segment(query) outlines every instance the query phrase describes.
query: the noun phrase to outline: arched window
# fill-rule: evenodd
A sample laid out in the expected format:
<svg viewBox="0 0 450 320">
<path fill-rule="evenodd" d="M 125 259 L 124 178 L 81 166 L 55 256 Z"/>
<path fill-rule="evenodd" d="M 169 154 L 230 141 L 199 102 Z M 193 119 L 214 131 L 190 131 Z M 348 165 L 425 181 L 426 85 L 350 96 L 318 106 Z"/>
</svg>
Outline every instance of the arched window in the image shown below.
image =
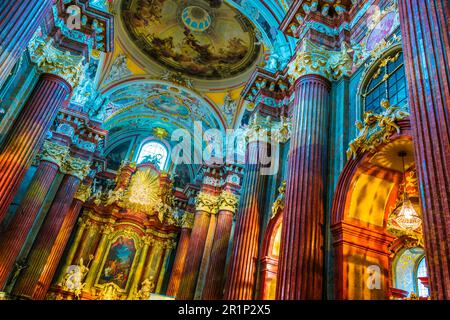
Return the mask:
<svg viewBox="0 0 450 320">
<path fill-rule="evenodd" d="M 377 69 L 368 83 L 363 93 L 364 105 L 365 111 L 373 111 L 376 113 L 381 113 L 381 108 L 380 104 L 383 99 L 387 99 L 392 105 L 402 106 L 407 103 L 407 92 L 403 56 L 403 52 L 398 52 L 381 60 Z"/>
<path fill-rule="evenodd" d="M 168 156 L 168 152 L 166 147 L 162 144 L 155 141 L 151 141 L 144 144 L 141 149 L 138 159 L 137 163 L 140 164 L 145 162 L 149 162 L 155 164 L 161 171 L 165 168 Z"/>
<path fill-rule="evenodd" d="M 421 297 L 428 297 L 429 293 L 428 289 L 424 286 L 419 278 L 424 277 L 428 277 L 427 272 L 426 262 L 426 258 L 424 256 L 420 261 L 417 268 L 416 275 L 416 282 L 418 291 L 418 295 Z"/>
</svg>

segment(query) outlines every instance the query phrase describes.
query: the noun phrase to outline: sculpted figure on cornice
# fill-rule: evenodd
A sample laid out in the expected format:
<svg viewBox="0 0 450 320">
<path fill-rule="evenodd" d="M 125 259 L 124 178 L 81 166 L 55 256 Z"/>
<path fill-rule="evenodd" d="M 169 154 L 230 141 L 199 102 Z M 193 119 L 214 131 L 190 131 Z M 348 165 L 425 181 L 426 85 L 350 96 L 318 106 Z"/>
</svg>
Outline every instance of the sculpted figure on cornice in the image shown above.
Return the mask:
<svg viewBox="0 0 450 320">
<path fill-rule="evenodd" d="M 38 65 L 39 70 L 44 73 L 54 74 L 61 77 L 71 84 L 73 88 L 77 88 L 84 71 L 83 65 L 84 57 L 72 55 L 68 52 L 63 52 L 53 46 L 54 40 L 50 39 L 46 40 L 40 37 L 34 37 L 28 47 L 31 60 Z"/>
<path fill-rule="evenodd" d="M 109 73 L 104 82 L 104 84 L 108 84 L 121 79 L 133 73 L 129 70 L 127 63 L 128 57 L 124 54 L 119 54 L 115 60 L 114 61 L 109 72 Z"/>
<path fill-rule="evenodd" d="M 400 133 L 400 128 L 396 122 L 411 116 L 406 108 L 395 106 L 390 106 L 390 104 L 387 100 L 382 100 L 381 105 L 385 111 L 381 114 L 376 114 L 372 111 L 365 111 L 363 123 L 359 121 L 355 123 L 359 131 L 358 136 L 349 144 L 349 148 L 347 151 L 347 159 L 355 159 L 358 155 L 368 151 L 374 153 L 378 145 L 388 142 L 390 138 L 395 132 Z"/>
</svg>

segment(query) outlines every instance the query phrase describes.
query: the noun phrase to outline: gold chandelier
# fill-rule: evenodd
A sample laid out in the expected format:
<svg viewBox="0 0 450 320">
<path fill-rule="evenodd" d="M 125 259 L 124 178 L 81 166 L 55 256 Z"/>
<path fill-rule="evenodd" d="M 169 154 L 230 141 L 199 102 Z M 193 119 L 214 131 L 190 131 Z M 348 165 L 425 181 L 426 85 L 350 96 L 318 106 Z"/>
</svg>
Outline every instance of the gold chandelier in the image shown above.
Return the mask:
<svg viewBox="0 0 450 320">
<path fill-rule="evenodd" d="M 404 190 L 403 191 L 403 198 L 401 206 L 396 209 L 393 213 L 394 217 L 393 221 L 394 221 L 403 229 L 407 231 L 413 231 L 417 229 L 421 226 L 422 222 L 421 218 L 417 213 L 412 204 L 409 198 L 406 187 L 406 179 L 404 158 L 406 155 L 406 151 L 401 151 L 398 155 L 402 158 L 403 172 L 403 182 L 404 180 L 403 186 Z"/>
</svg>

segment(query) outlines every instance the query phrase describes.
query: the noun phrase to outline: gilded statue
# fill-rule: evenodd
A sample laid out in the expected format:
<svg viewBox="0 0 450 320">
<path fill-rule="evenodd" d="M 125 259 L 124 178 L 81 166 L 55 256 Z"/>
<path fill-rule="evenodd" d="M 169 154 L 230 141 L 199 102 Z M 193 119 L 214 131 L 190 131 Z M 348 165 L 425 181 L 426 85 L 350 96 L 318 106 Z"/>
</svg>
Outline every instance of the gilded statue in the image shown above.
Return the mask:
<svg viewBox="0 0 450 320">
<path fill-rule="evenodd" d="M 142 282 L 141 287 L 141 289 L 135 294 L 136 300 L 148 300 L 150 297 L 151 293 L 153 293 L 155 286 L 153 279 L 153 277 L 150 277 L 150 279 L 146 279 Z"/>
<path fill-rule="evenodd" d="M 279 192 L 279 194 L 273 204 L 272 209 L 272 214 L 271 218 L 275 217 L 277 213 L 281 210 L 284 210 L 285 204 L 285 199 L 286 185 L 286 181 L 283 181 L 281 185 L 278 190 Z"/>
</svg>

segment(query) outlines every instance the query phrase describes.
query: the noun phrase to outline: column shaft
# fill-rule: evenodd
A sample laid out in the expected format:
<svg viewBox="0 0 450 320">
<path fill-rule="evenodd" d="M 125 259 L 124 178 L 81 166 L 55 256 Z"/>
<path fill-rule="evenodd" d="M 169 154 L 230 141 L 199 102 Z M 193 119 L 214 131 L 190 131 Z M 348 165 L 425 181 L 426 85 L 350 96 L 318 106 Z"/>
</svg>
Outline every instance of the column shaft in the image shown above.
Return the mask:
<svg viewBox="0 0 450 320">
<path fill-rule="evenodd" d="M 0 223 L 4 218 L 11 203 L 24 177 L 40 147 L 47 132 L 53 122 L 60 107 L 71 90 L 71 86 L 64 80 L 58 76 L 47 74 L 42 74 L 31 95 L 16 119 L 11 129 L 5 138 L 4 143 L 0 148 L 0 187 Z"/>
<path fill-rule="evenodd" d="M 255 294 L 256 276 L 260 230 L 261 217 L 263 210 L 264 195 L 268 177 L 261 174 L 260 154 L 267 154 L 266 149 L 269 145 L 265 142 L 251 141 L 248 145 L 247 150 L 245 174 L 242 188 L 243 192 L 238 212 L 233 241 L 228 274 L 225 287 L 224 299 L 231 300 L 253 300 Z"/>
<path fill-rule="evenodd" d="M 80 209 L 81 203 L 75 202 L 72 206 L 72 201 L 80 183 L 80 179 L 71 175 L 65 175 L 58 191 L 41 228 L 28 258 L 28 267 L 20 277 L 13 291 L 15 295 L 32 299 L 44 299 L 61 256 Z"/>
<path fill-rule="evenodd" d="M 306 75 L 299 78 L 295 85 L 295 96 L 293 116 L 293 132 L 291 140 L 288 168 L 287 186 L 282 228 L 279 266 L 277 280 L 277 299 L 291 300 L 322 299 L 323 257 L 323 237 L 322 230 L 324 210 L 324 184 L 326 173 L 325 162 L 326 158 L 327 124 L 328 117 L 330 84 L 328 80 L 318 75 Z"/>
<path fill-rule="evenodd" d="M 28 1 L 30 0 L 17 0 L 13 1 L 1 1 L 0 4 L 0 89 L 5 82 L 18 59 L 27 46 L 39 25 L 43 22 L 45 15 L 51 12 L 52 0 Z"/>
<path fill-rule="evenodd" d="M 59 167 L 57 164 L 45 161 L 42 161 L 39 166 L 21 203 L 7 229 L 0 237 L 0 289 L 5 288 L 9 273 L 13 271 L 15 262 L 23 246 L 36 218 L 44 203 L 47 194 L 57 174 Z"/>
<path fill-rule="evenodd" d="M 188 249 L 189 255 L 187 255 L 182 275 L 177 299 L 180 300 L 192 300 L 194 297 L 200 266 L 204 250 L 205 243 L 209 227 L 210 217 L 210 213 L 202 211 L 196 211 L 194 224 L 189 242 Z"/>
<path fill-rule="evenodd" d="M 173 264 L 171 275 L 168 286 L 167 295 L 172 297 L 176 297 L 180 285 L 182 272 L 185 264 L 191 232 L 191 228 L 182 228 L 180 238 L 178 243 L 177 250 L 174 263 Z"/>
<path fill-rule="evenodd" d="M 220 210 L 218 214 L 217 224 L 214 236 L 210 259 L 206 276 L 206 282 L 203 291 L 203 299 L 208 300 L 217 300 L 222 299 L 223 295 L 224 275 L 226 261 L 234 214 L 232 212 L 224 210 Z"/>
<path fill-rule="evenodd" d="M 415 155 L 421 191 L 421 200 L 423 219 L 423 229 L 431 295 L 435 299 L 450 299 L 450 141 L 450 42 L 449 23 L 450 5 L 448 0 L 399 0 L 398 4 L 405 61 L 405 71 L 407 79 L 409 105 L 411 112 L 411 122 Z"/>
</svg>

